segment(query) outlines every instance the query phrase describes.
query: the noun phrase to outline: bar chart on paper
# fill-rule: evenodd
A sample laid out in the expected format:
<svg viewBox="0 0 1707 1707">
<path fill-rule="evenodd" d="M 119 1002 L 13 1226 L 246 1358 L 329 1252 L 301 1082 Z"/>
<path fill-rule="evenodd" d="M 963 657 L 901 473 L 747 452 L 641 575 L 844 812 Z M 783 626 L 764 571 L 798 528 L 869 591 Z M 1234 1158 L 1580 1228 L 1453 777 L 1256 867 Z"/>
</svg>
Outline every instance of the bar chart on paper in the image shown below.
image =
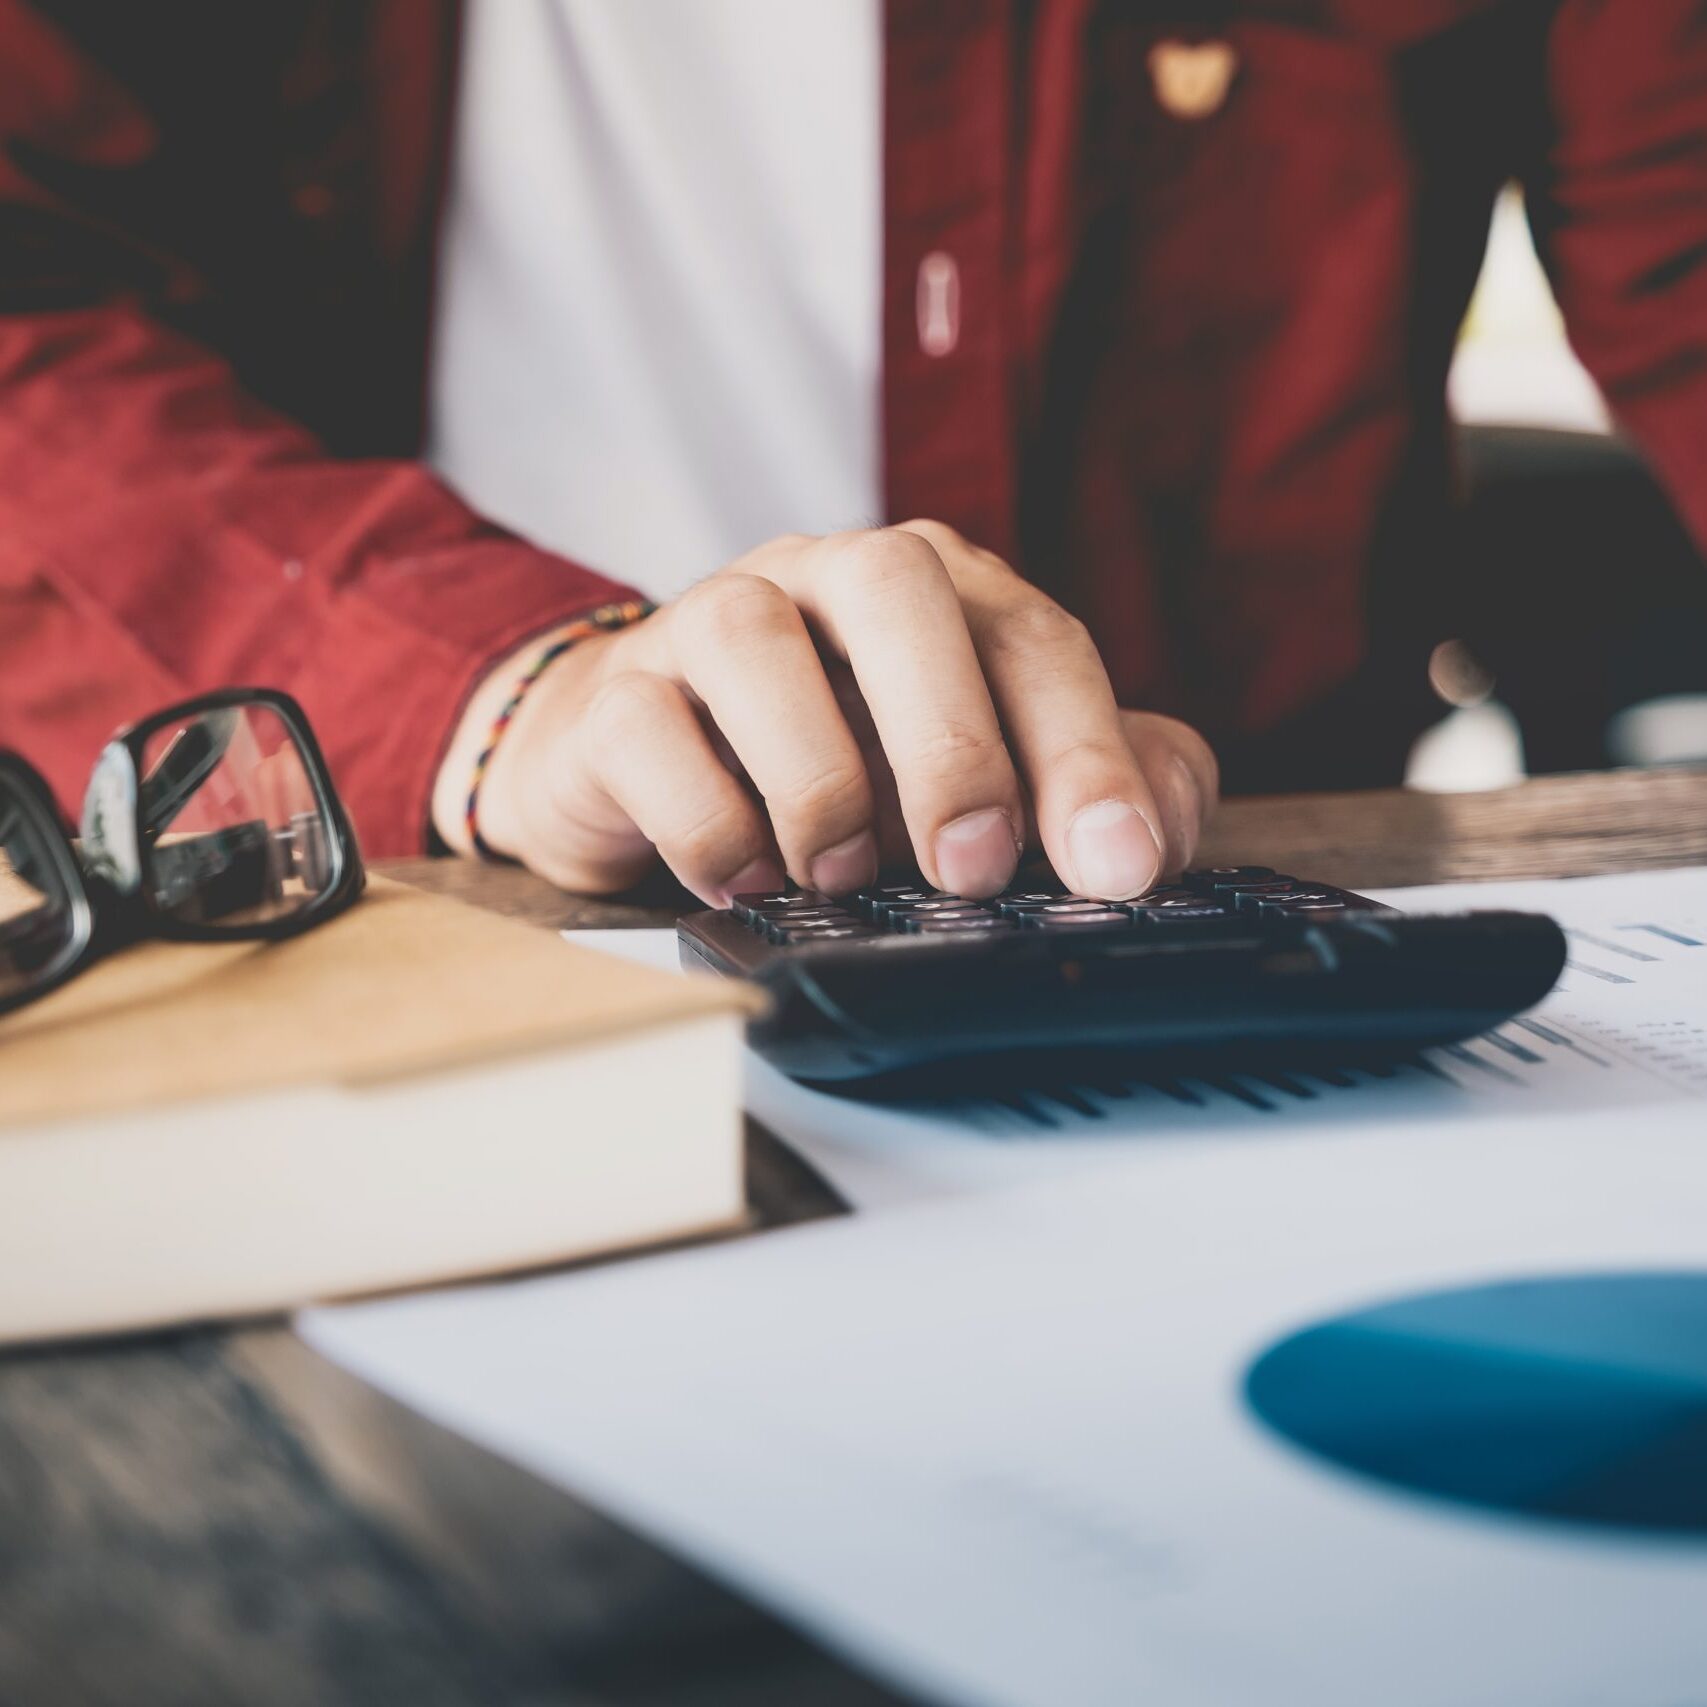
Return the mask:
<svg viewBox="0 0 1707 1707">
<path fill-rule="evenodd" d="M 865 1207 L 1030 1180 L 1134 1154 L 1153 1145 L 1339 1132 L 1363 1141 L 1431 1122 L 1615 1109 L 1622 1121 L 1641 1120 L 1643 1111 L 1707 1097 L 1707 870 L 1691 870 L 1585 879 L 1372 892 L 1375 897 L 1411 913 L 1509 907 L 1552 914 L 1570 935 L 1570 962 L 1556 990 L 1533 1012 L 1468 1042 L 1384 1067 L 1049 1086 L 1002 1099 L 872 1109 L 804 1089 L 755 1059 L 748 1064 L 749 1105 L 756 1116 L 807 1154 L 856 1205 Z"/>
<path fill-rule="evenodd" d="M 1504 907 L 1555 913 L 1566 930 L 1570 951 L 1565 973 L 1544 1007 L 1468 1042 L 1432 1050 L 1386 1068 L 1232 1075 L 1214 1079 L 1055 1087 L 1001 1104 L 1012 1122 L 1059 1129 L 1076 1121 L 1120 1120 L 1120 1106 L 1136 1103 L 1146 1125 L 1158 1123 L 1153 1104 L 1160 1098 L 1183 1112 L 1165 1125 L 1240 1109 L 1272 1116 L 1291 1111 L 1316 1119 L 1337 1105 L 1414 1104 L 1434 1113 L 1453 1101 L 1480 1101 L 1498 1092 L 1553 1100 L 1627 1102 L 1707 1096 L 1707 873 L 1691 871 L 1580 881 L 1391 891 L 1376 897 L 1412 912 Z M 998 1110 L 984 1111 L 994 1125 L 1002 1124 Z"/>
<path fill-rule="evenodd" d="M 1555 1061 L 1616 1075 L 1621 1094 L 1642 1077 L 1673 1095 L 1707 1096 L 1707 870 L 1690 870 L 1567 881 L 1396 891 L 1381 897 L 1410 911 L 1457 906 L 1512 906 L 1552 912 L 1564 928 L 1570 946 L 1565 972 L 1541 1010 L 1477 1041 L 1469 1051 L 1478 1064 L 1536 1069 Z"/>
</svg>

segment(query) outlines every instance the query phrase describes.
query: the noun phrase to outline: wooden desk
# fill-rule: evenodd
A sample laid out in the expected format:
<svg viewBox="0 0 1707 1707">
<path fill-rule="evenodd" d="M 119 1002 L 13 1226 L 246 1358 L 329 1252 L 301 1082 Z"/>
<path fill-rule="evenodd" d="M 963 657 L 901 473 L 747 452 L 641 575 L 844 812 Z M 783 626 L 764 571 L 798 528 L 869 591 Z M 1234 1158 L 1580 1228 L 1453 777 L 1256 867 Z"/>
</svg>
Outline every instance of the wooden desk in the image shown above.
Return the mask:
<svg viewBox="0 0 1707 1707">
<path fill-rule="evenodd" d="M 851 1707 L 894 1699 L 582 1505 L 409 1414 L 315 1357 L 279 1325 L 0 1357 L 0 1703 L 312 1707 L 488 1707 L 507 1702 L 647 1703 L 649 1707 Z M 1206 863 L 1259 861 L 1360 887 L 1451 879 L 1561 875 L 1707 862 L 1707 770 L 1562 777 L 1482 796 L 1316 796 L 1230 803 L 1205 851 Z M 384 868 L 394 876 L 547 926 L 666 923 L 674 897 L 659 888 L 639 906 L 575 900 L 511 869 L 407 860 Z M 833 1206 L 810 1176 L 761 1142 L 754 1155 L 754 1193 L 771 1218 L 827 1212 Z"/>
</svg>

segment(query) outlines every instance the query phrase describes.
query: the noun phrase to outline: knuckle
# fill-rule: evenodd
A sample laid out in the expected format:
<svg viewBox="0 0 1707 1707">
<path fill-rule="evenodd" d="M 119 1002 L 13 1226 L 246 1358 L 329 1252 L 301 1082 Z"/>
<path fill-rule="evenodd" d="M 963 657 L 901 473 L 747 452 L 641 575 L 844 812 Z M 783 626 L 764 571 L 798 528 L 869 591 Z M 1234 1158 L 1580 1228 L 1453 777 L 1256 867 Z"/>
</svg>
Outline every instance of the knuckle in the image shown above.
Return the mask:
<svg viewBox="0 0 1707 1707">
<path fill-rule="evenodd" d="M 869 782 L 863 767 L 853 762 L 835 762 L 820 766 L 788 791 L 784 800 L 766 803 L 777 813 L 801 823 L 836 826 L 863 822 L 870 816 L 871 804 Z"/>
<path fill-rule="evenodd" d="M 1201 785 L 1207 788 L 1212 799 L 1219 791 L 1219 764 L 1212 747 L 1199 731 L 1189 724 L 1168 715 L 1159 713 L 1145 713 L 1152 734 L 1184 763 Z"/>
<path fill-rule="evenodd" d="M 734 871 L 747 862 L 742 856 L 752 838 L 747 813 L 741 805 L 727 800 L 715 800 L 703 804 L 691 811 L 668 835 L 666 849 L 674 864 L 677 860 L 697 871 Z"/>
<path fill-rule="evenodd" d="M 932 730 L 910 755 L 910 768 L 915 775 L 928 782 L 945 781 L 1005 763 L 1006 749 L 1000 733 L 993 729 L 966 723 L 945 723 Z"/>
<path fill-rule="evenodd" d="M 918 535 L 899 528 L 882 528 L 837 538 L 832 570 L 840 583 L 870 600 L 916 596 L 921 586 L 947 577 L 942 560 L 930 542 Z"/>
<path fill-rule="evenodd" d="M 1210 755 L 1209 745 L 1194 727 L 1180 720 L 1165 714 L 1153 713 L 1157 728 L 1174 747 L 1189 755 Z"/>
<path fill-rule="evenodd" d="M 1206 792 L 1205 805 L 1218 799 L 1220 788 L 1220 772 L 1218 759 L 1210 743 L 1193 727 L 1169 718 L 1178 748 L 1187 765 L 1202 782 Z"/>
<path fill-rule="evenodd" d="M 970 574 L 999 583 L 1019 580 L 1016 572 L 1004 558 L 972 541 L 950 524 L 931 518 L 916 518 L 900 525 L 902 529 L 925 538 L 936 550 L 952 573 L 958 576 Z"/>
<path fill-rule="evenodd" d="M 968 542 L 960 532 L 951 525 L 930 517 L 919 517 L 899 524 L 899 531 L 909 532 L 922 537 L 940 549 L 945 546 L 950 548 L 971 549 Z"/>
<path fill-rule="evenodd" d="M 649 731 L 673 712 L 680 697 L 679 691 L 665 678 L 647 672 L 627 671 L 610 677 L 600 686 L 588 711 L 594 729 L 601 738 L 618 741 Z"/>
<path fill-rule="evenodd" d="M 1008 603 L 990 628 L 989 643 L 1003 662 L 1023 666 L 1033 661 L 1053 669 L 1061 666 L 1064 655 L 1076 664 L 1097 657 L 1087 626 L 1078 618 L 1045 596 L 1029 593 Z"/>
<path fill-rule="evenodd" d="M 775 583 L 761 576 L 740 572 L 727 572 L 709 578 L 686 593 L 680 602 L 681 615 L 695 635 L 710 644 L 723 645 L 772 637 L 782 632 L 793 619 L 793 604 Z"/>
<path fill-rule="evenodd" d="M 1134 771 L 1135 763 L 1131 750 L 1121 741 L 1099 735 L 1086 735 L 1072 738 L 1053 748 L 1049 754 L 1049 768 L 1051 772 L 1071 777 L 1078 786 L 1104 786 L 1095 779 L 1113 776 L 1118 786 L 1124 786 Z"/>
</svg>

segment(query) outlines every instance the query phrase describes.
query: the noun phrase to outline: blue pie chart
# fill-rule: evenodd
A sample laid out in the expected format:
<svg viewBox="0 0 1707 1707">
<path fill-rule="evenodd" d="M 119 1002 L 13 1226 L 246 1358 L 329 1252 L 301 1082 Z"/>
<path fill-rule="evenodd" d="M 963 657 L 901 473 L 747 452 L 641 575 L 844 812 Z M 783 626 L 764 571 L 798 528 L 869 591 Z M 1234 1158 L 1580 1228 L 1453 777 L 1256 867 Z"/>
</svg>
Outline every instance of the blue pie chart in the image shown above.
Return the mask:
<svg viewBox="0 0 1707 1707">
<path fill-rule="evenodd" d="M 1305 1327 L 1271 1346 L 1252 1363 L 1243 1386 L 1256 1417 L 1283 1439 L 1333 1466 L 1400 1490 L 1515 1516 L 1707 1541 L 1707 1272 L 1651 1271 L 1554 1276 L 1424 1294 L 1385 1303 Z"/>
</svg>

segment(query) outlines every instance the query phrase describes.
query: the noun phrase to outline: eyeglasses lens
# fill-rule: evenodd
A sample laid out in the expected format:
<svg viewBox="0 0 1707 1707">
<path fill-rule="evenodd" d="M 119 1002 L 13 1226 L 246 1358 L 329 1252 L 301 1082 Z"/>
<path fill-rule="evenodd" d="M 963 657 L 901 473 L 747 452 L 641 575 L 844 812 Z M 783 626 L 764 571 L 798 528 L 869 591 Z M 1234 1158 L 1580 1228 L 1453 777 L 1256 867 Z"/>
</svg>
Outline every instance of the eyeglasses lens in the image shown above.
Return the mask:
<svg viewBox="0 0 1707 1707">
<path fill-rule="evenodd" d="M 67 892 L 59 862 L 49 853 L 48 829 L 39 819 L 37 808 L 0 778 L 0 1001 L 16 995 L 49 977 L 72 944 L 77 928 L 73 903 Z"/>
<path fill-rule="evenodd" d="M 144 746 L 139 803 L 154 907 L 184 922 L 240 928 L 287 917 L 305 909 L 337 880 L 339 856 L 313 776 L 289 723 L 269 706 L 243 706 L 203 714 L 153 732 Z"/>
</svg>

